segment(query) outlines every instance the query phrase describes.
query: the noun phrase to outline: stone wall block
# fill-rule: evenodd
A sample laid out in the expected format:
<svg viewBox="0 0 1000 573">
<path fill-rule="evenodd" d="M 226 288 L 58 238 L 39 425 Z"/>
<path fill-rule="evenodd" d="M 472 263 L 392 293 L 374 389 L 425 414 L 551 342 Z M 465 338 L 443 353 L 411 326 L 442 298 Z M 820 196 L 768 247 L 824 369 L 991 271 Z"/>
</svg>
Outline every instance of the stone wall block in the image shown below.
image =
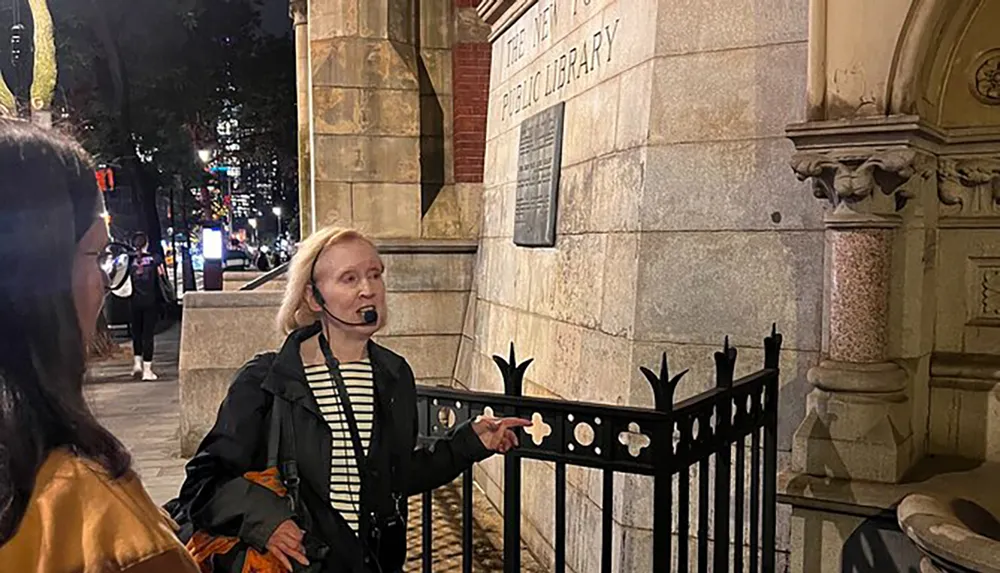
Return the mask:
<svg viewBox="0 0 1000 573">
<path fill-rule="evenodd" d="M 554 316 L 559 319 L 589 327 L 594 329 L 600 321 L 600 305 L 595 302 L 602 300 L 603 292 L 604 256 L 606 240 L 606 235 L 578 235 L 560 237 L 560 248 L 557 252 L 557 264 L 556 273 L 550 280 L 554 281 L 555 301 Z"/>
<path fill-rule="evenodd" d="M 563 147 L 563 165 L 572 165 L 608 153 L 614 149 L 619 100 L 619 78 L 616 77 L 605 81 L 569 100 L 566 104 L 564 122 L 564 141 L 574 143 Z"/>
<path fill-rule="evenodd" d="M 785 79 L 804 77 L 807 50 L 802 44 L 756 47 L 730 51 L 694 54 L 657 59 L 653 76 L 653 92 L 649 142 L 654 145 L 711 140 L 734 140 L 784 135 L 785 127 L 791 119 L 787 110 L 801 108 L 801 102 L 805 100 L 805 82 Z M 760 82 L 759 77 L 774 78 L 773 82 Z"/>
<path fill-rule="evenodd" d="M 352 200 L 355 225 L 375 238 L 410 238 L 419 237 L 421 233 L 420 202 L 419 186 L 394 184 L 358 184 L 352 185 Z"/>
<path fill-rule="evenodd" d="M 461 334 L 463 314 L 469 296 L 467 292 L 388 292 L 387 303 L 390 312 L 386 326 L 378 333 L 383 336 L 436 334 Z"/>
<path fill-rule="evenodd" d="M 422 47 L 446 49 L 452 46 L 454 22 L 456 15 L 452 2 L 445 1 L 431 2 L 424 1 L 420 3 L 420 12 L 419 16 L 420 26 L 420 43 Z"/>
<path fill-rule="evenodd" d="M 317 218 L 320 227 L 329 225 L 354 226 L 351 186 L 348 182 L 316 181 L 316 193 L 315 197 Z"/>
<path fill-rule="evenodd" d="M 623 150 L 645 145 L 650 135 L 650 122 L 652 105 L 653 75 L 655 62 L 651 60 L 624 71 L 620 76 L 622 102 L 618 108 L 615 149 Z"/>
<path fill-rule="evenodd" d="M 382 257 L 386 267 L 385 279 L 387 288 L 390 292 L 467 292 L 471 289 L 475 259 L 473 254 L 383 254 Z"/>
<path fill-rule="evenodd" d="M 558 193 L 557 235 L 576 234 L 591 230 L 591 213 L 594 203 L 594 161 L 586 161 L 562 168 L 560 175 L 560 184 Z"/>
<path fill-rule="evenodd" d="M 399 90 L 419 90 L 416 71 L 416 56 L 412 46 L 395 44 L 382 40 L 351 37 L 313 41 L 313 87 L 325 86 L 392 89 Z"/>
<path fill-rule="evenodd" d="M 312 3 L 310 9 L 311 13 L 308 18 L 309 34 L 313 40 L 322 40 L 347 36 L 356 36 L 359 31 L 359 3 L 364 4 L 372 3 L 372 0 L 323 0 L 325 1 Z"/>
<path fill-rule="evenodd" d="M 639 254 L 640 235 L 635 233 L 617 233 L 607 235 L 604 263 L 602 296 L 600 322 L 600 330 L 609 334 L 632 339 L 636 320 L 637 284 L 640 260 Z"/>
<path fill-rule="evenodd" d="M 646 169 L 646 150 L 639 148 L 632 150 L 616 153 L 595 160 L 593 181 L 594 189 L 592 196 L 591 211 L 589 229 L 598 232 L 607 232 L 638 231 L 640 223 L 640 201 L 644 184 L 644 176 Z"/>
<path fill-rule="evenodd" d="M 376 135 L 417 137 L 421 133 L 418 108 L 418 98 L 416 92 L 409 91 L 349 88 L 315 87 L 314 108 L 316 115 L 316 133 L 336 135 Z"/>
<path fill-rule="evenodd" d="M 419 139 L 403 137 L 327 136 L 316 136 L 316 167 L 318 179 L 330 181 L 345 181 L 375 183 L 416 183 L 420 181 L 419 149 Z"/>
<path fill-rule="evenodd" d="M 639 213 L 642 230 L 750 230 L 754 231 L 823 230 L 822 211 L 805 183 L 799 182 L 786 163 L 793 150 L 791 143 L 782 137 L 742 141 L 700 142 L 653 147 L 646 150 L 647 166 Z M 711 199 L 707 199 L 703 190 L 711 190 Z"/>
<path fill-rule="evenodd" d="M 805 43 L 807 39 L 808 4 L 797 0 L 778 0 L 762 4 L 751 0 L 684 0 L 680 2 L 661 3 L 657 18 L 656 55 L 680 54 L 736 48 L 748 46 L 800 42 Z"/>
<path fill-rule="evenodd" d="M 727 334 L 738 340 L 760 340 L 772 323 L 776 321 L 784 336 L 784 349 L 820 350 L 819 320 L 822 311 L 823 251 L 824 238 L 822 232 L 744 233 L 718 233 L 643 233 L 640 244 L 640 260 L 636 317 L 636 338 L 645 341 L 663 341 L 717 345 Z M 705 287 L 712 284 L 712 296 L 706 296 Z M 712 266 L 705 266 L 704 261 L 713 261 Z"/>
<path fill-rule="evenodd" d="M 417 379 L 451 379 L 458 354 L 458 346 L 460 335 L 425 335 L 407 336 L 377 335 L 376 341 L 406 358 L 412 369 Z"/>
</svg>

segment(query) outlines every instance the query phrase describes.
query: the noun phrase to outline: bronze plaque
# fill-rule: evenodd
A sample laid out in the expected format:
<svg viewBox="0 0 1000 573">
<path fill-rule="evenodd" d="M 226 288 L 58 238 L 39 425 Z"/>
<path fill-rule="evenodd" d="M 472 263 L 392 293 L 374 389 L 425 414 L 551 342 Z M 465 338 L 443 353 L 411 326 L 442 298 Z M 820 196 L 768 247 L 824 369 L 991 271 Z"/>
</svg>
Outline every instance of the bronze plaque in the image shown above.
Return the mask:
<svg viewBox="0 0 1000 573">
<path fill-rule="evenodd" d="M 555 245 L 556 231 L 556 220 L 560 171 L 565 103 L 561 102 L 523 121 L 521 125 L 518 152 L 518 174 L 516 194 L 514 233 L 514 243 L 519 246 L 532 247 L 551 247 Z"/>
</svg>

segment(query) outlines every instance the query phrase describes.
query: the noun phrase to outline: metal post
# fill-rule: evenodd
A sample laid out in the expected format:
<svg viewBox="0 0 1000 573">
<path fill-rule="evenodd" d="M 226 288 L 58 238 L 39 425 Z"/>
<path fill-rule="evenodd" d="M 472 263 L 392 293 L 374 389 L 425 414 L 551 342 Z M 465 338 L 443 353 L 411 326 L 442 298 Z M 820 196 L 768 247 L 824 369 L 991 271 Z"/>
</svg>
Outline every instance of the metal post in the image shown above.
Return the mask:
<svg viewBox="0 0 1000 573">
<path fill-rule="evenodd" d="M 171 248 L 173 264 L 173 284 L 175 296 L 178 294 L 177 273 L 177 265 L 178 255 L 176 241 L 176 237 L 177 231 L 176 227 L 175 206 L 175 189 L 176 185 L 170 186 L 170 217 L 171 239 Z"/>
</svg>

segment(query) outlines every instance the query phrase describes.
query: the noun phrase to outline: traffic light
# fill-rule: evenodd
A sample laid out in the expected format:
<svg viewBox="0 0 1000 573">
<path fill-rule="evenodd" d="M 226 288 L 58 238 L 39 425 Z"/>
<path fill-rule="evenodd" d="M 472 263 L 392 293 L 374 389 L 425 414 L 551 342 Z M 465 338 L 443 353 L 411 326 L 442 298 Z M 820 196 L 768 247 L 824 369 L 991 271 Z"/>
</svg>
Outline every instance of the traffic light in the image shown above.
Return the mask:
<svg viewBox="0 0 1000 573">
<path fill-rule="evenodd" d="M 96 171 L 97 184 L 100 191 L 105 192 L 114 191 L 115 187 L 115 181 L 113 168 L 107 167 L 99 167 Z"/>
</svg>

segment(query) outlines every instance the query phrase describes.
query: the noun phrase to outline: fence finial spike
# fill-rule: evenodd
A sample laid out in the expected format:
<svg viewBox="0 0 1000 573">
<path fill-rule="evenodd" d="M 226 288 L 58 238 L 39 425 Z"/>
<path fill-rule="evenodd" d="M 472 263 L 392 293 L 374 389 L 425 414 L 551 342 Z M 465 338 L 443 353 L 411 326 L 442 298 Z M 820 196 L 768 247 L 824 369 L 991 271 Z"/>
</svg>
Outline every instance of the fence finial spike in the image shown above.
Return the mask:
<svg viewBox="0 0 1000 573">
<path fill-rule="evenodd" d="M 527 368 L 534 359 L 530 359 L 520 364 L 517 363 L 516 358 L 514 343 L 511 341 L 509 351 L 509 361 L 498 355 L 494 355 L 493 359 L 500 370 L 504 383 L 505 393 L 510 396 L 514 396 L 518 397 L 522 395 L 523 385 L 523 379 Z"/>
<path fill-rule="evenodd" d="M 731 387 L 734 379 L 735 365 L 738 352 L 736 348 L 729 345 L 729 335 L 725 337 L 723 352 L 715 352 L 716 372 L 716 383 L 718 388 L 727 388 Z"/>
<path fill-rule="evenodd" d="M 765 356 L 765 362 L 764 367 L 767 369 L 777 369 L 779 365 L 780 353 L 783 338 L 781 333 L 777 332 L 776 323 L 772 323 L 772 331 L 770 336 L 765 338 L 764 342 Z"/>
<path fill-rule="evenodd" d="M 661 362 L 659 376 L 646 367 L 640 367 L 640 370 L 649 383 L 654 393 L 654 401 L 656 410 L 662 412 L 670 412 L 673 407 L 673 399 L 676 387 L 681 378 L 689 371 L 687 369 L 671 378 L 669 375 L 669 369 L 666 351 L 661 354 Z"/>
</svg>

